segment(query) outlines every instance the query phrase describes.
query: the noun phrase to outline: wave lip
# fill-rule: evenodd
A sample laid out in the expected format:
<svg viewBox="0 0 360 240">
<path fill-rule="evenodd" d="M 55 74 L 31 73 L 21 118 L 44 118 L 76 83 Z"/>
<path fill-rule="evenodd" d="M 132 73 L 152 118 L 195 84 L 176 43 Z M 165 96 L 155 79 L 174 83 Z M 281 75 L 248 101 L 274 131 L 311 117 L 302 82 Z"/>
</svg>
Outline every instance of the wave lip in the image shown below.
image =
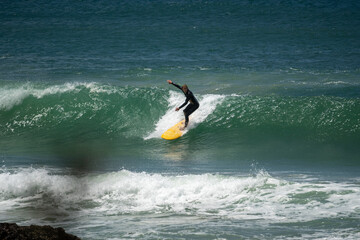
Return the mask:
<svg viewBox="0 0 360 240">
<path fill-rule="evenodd" d="M 74 83 L 67 83 L 60 85 L 56 85 L 45 87 L 38 87 L 34 85 L 28 83 L 18 87 L 12 88 L 0 88 L 0 110 L 9 110 L 15 106 L 20 105 L 25 98 L 32 96 L 38 99 L 43 98 L 44 96 L 64 93 L 67 92 L 79 92 L 83 88 L 91 89 L 89 91 L 102 91 L 96 83 L 86 83 L 76 82 Z"/>
</svg>

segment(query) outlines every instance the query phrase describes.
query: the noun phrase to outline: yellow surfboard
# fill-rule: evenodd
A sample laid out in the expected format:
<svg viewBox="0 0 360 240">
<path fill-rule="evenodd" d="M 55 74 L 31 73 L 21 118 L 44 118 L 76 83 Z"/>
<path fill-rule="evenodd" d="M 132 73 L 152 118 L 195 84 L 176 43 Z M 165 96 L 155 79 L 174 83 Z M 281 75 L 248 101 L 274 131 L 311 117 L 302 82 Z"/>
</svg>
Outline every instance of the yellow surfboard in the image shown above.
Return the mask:
<svg viewBox="0 0 360 240">
<path fill-rule="evenodd" d="M 185 123 L 185 120 L 183 120 L 181 121 L 167 130 L 167 131 L 163 133 L 161 137 L 164 139 L 169 140 L 173 140 L 178 138 L 182 136 L 183 132 L 183 128 Z"/>
</svg>

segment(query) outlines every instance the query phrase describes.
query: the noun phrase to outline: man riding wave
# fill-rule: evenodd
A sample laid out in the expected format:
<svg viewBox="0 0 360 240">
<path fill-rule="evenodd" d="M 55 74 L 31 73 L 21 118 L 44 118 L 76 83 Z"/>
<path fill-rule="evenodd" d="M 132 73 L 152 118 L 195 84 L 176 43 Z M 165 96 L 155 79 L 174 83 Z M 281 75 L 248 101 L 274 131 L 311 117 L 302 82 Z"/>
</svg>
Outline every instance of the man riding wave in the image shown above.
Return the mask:
<svg viewBox="0 0 360 240">
<path fill-rule="evenodd" d="M 179 107 L 178 107 L 174 110 L 178 111 L 183 107 L 189 103 L 187 102 L 190 102 L 188 106 L 183 110 L 185 117 L 185 124 L 184 128 L 187 127 L 189 121 L 189 117 L 193 112 L 199 108 L 199 103 L 193 94 L 188 88 L 186 84 L 185 84 L 181 87 L 170 80 L 167 80 L 168 83 L 173 85 L 181 90 L 185 94 L 186 98 L 185 102 Z"/>
</svg>

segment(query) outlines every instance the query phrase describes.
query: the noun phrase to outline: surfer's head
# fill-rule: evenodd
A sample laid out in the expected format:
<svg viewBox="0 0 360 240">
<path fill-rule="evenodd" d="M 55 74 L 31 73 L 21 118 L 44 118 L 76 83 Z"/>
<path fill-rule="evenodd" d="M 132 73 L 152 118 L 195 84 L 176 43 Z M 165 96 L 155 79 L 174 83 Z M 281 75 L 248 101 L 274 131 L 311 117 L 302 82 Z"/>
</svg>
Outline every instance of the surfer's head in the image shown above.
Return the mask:
<svg viewBox="0 0 360 240">
<path fill-rule="evenodd" d="M 188 87 L 185 83 L 182 87 L 183 92 L 186 93 L 187 93 L 188 89 Z"/>
</svg>

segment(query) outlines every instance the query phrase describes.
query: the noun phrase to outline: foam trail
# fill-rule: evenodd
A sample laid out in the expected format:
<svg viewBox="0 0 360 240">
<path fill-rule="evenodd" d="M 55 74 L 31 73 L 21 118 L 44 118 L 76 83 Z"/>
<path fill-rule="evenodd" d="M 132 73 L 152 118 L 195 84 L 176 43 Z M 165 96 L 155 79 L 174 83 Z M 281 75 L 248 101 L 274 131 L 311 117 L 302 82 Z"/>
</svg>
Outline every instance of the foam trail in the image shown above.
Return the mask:
<svg viewBox="0 0 360 240">
<path fill-rule="evenodd" d="M 163 133 L 172 126 L 184 119 L 183 111 L 176 112 L 175 108 L 184 102 L 184 95 L 170 90 L 170 96 L 168 100 L 169 105 L 168 106 L 168 111 L 160 119 L 156 124 L 155 130 L 148 135 L 149 136 L 144 137 L 145 140 L 153 138 L 160 138 Z M 225 96 L 220 95 L 206 94 L 208 95 L 200 96 L 199 99 L 200 106 L 190 117 L 190 123 L 188 127 L 184 132 L 185 135 L 190 129 L 196 127 L 200 123 L 204 121 L 207 117 L 209 115 L 216 109 L 217 104 L 221 103 L 224 100 Z"/>
</svg>

